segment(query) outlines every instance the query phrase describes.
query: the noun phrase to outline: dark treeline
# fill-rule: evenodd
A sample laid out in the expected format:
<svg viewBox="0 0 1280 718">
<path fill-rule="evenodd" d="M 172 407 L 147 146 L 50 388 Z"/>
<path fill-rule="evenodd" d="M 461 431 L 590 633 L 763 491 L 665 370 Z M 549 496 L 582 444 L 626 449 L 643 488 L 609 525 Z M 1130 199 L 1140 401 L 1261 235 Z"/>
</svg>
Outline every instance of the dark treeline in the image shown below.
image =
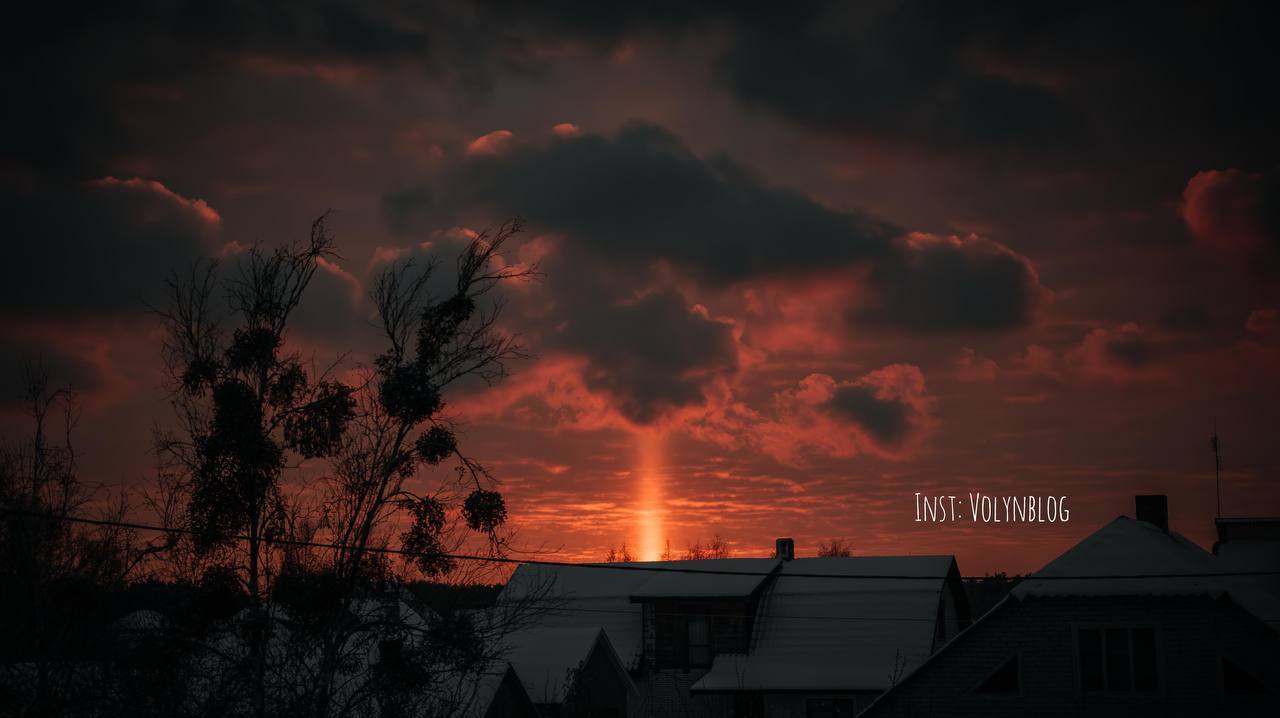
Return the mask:
<svg viewBox="0 0 1280 718">
<path fill-rule="evenodd" d="M 499 382 L 522 349 L 513 334 L 498 327 L 501 304 L 493 290 L 534 273 L 499 260 L 505 244 L 521 230 L 517 221 L 471 240 L 452 263 L 395 263 L 377 278 L 371 295 L 383 344 L 368 365 L 342 358 L 322 368 L 290 347 L 288 326 L 316 273 L 337 251 L 322 216 L 306 240 L 195 265 L 167 280 L 168 302 L 155 310 L 166 331 L 161 351 L 173 414 L 157 423 L 153 448 L 159 469 L 153 483 L 132 493 L 109 497 L 82 478 L 75 447 L 79 403 L 75 393 L 37 365 L 25 379 L 26 432 L 6 438 L 0 460 L 0 715 L 67 716 L 453 716 L 472 711 L 483 684 L 501 665 L 502 637 L 544 607 L 536 595 L 518 605 L 500 605 L 491 566 L 445 558 L 464 549 L 502 555 L 509 544 L 505 501 L 482 463 L 464 452 L 446 409 L 446 394 L 461 381 Z M 167 529 L 159 533 L 61 520 L 72 516 L 144 521 Z M 375 549 L 401 547 L 411 555 L 393 560 Z M 290 541 L 322 542 L 330 548 L 300 547 Z"/>
</svg>

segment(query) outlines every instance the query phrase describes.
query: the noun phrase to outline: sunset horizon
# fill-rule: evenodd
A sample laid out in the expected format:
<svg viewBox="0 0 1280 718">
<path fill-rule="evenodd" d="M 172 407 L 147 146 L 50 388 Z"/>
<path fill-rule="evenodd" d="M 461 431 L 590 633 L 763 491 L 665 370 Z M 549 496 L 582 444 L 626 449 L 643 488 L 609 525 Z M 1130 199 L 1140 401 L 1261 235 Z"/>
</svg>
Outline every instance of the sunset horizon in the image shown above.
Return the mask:
<svg viewBox="0 0 1280 718">
<path fill-rule="evenodd" d="M 718 715 L 822 718 L 933 713 L 933 697 L 999 710 L 1095 715 L 1145 690 L 1174 706 L 1187 685 L 1197 701 L 1280 690 L 1252 621 L 1280 627 L 1280 562 L 1266 563 L 1280 543 L 1280 138 L 1271 17 L 1251 3 L 797 2 L 518 3 L 505 0 L 185 2 L 53 6 L 21 0 L 8 15 L 0 202 L 10 225 L 0 272 L 0 605 L 18 639 L 0 659 L 0 681 L 26 685 L 27 714 L 71 715 L 100 697 L 53 702 L 45 660 L 82 674 L 64 686 L 114 685 L 113 711 L 156 696 L 129 680 L 180 665 L 160 686 L 212 675 L 198 691 L 157 698 L 153 714 L 253 715 L 573 718 Z M 214 652 L 130 668 L 109 658 L 160 625 Z M 1133 574 L 1149 563 L 1231 608 L 1170 597 L 1163 584 L 1092 583 L 1091 566 Z M 1204 682 L 1179 679 L 1162 641 L 1203 644 L 1219 624 L 1227 636 L 1182 666 Z M 383 617 L 426 635 L 420 645 L 387 638 Z M 1064 627 L 1045 654 L 1014 639 Z M 476 706 L 436 689 L 447 683 L 458 693 L 496 691 Z M 578 671 L 614 691 L 594 704 Z M 612 564 L 701 561 L 670 571 Z M 369 684 L 343 695 L 347 666 Z M 384 662 L 419 671 L 383 681 Z M 270 665 L 275 651 L 298 660 L 288 672 Z"/>
</svg>

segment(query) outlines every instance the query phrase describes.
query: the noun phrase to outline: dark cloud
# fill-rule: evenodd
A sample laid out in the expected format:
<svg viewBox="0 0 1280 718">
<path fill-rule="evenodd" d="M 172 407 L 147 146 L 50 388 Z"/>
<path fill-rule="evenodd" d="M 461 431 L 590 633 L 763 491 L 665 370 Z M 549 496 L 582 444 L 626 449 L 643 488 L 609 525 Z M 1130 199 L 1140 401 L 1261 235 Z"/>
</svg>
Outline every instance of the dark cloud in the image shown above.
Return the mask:
<svg viewBox="0 0 1280 718">
<path fill-rule="evenodd" d="M 854 384 L 838 386 L 826 405 L 828 411 L 855 423 L 880 445 L 899 446 L 913 429 L 911 421 L 911 407 L 896 398 L 883 398 L 877 395 L 874 387 Z"/>
<path fill-rule="evenodd" d="M 184 197 L 161 184 L 150 180 L 105 178 L 84 183 L 43 183 L 36 187 L 11 188 L 0 202 L 10 222 L 10 238 L 6 243 L 6 260 L 0 264 L 0 299 L 6 313 L 29 316 L 100 315 L 114 313 L 140 313 L 159 300 L 166 276 L 216 252 L 221 220 L 215 210 L 200 200 Z"/>
<path fill-rule="evenodd" d="M 872 284 L 879 290 L 875 306 L 850 312 L 850 318 L 857 322 L 924 331 L 999 331 L 1023 326 L 1030 322 L 1045 293 L 1030 262 L 1000 244 L 976 237 L 942 238 L 914 235 L 900 243 L 902 253 L 877 265 L 871 275 Z"/>
<path fill-rule="evenodd" d="M 383 198 L 383 210 L 392 230 L 399 234 L 406 235 L 425 234 L 430 228 L 430 216 L 429 209 L 432 205 L 433 195 L 429 188 L 417 187 L 388 193 Z"/>
<path fill-rule="evenodd" d="M 1270 130 L 1280 118 L 1280 98 L 1266 90 L 1272 46 L 1264 5 L 1222 2 L 1209 11 L 1196 4 L 1101 3 L 947 2 L 943 0 L 903 0 L 885 3 L 625 3 L 407 2 L 388 0 L 361 2 L 287 0 L 269 3 L 105 3 L 76 7 L 22 2 L 7 23 L 4 75 L 11 99 L 0 144 L 8 160 L 82 176 L 106 174 L 118 160 L 153 149 L 158 127 L 139 127 L 139 117 L 174 112 L 204 80 L 254 60 L 306 74 L 345 65 L 388 72 L 410 67 L 424 80 L 477 101 L 486 99 L 500 77 L 539 75 L 565 53 L 608 52 L 633 41 L 672 42 L 712 31 L 724 48 L 717 62 L 717 80 L 742 103 L 815 131 L 949 150 L 1013 149 L 1095 164 L 1108 150 L 1149 159 L 1174 150 L 1205 160 L 1238 162 L 1263 155 L 1273 164 L 1279 144 Z"/>
<path fill-rule="evenodd" d="M 673 291 L 661 291 L 625 303 L 596 303 L 574 306 L 563 328 L 546 337 L 547 348 L 567 351 L 586 358 L 589 363 L 583 379 L 591 389 L 609 394 L 617 410 L 626 418 L 641 425 L 652 422 L 671 410 L 704 403 L 704 389 L 714 380 L 728 376 L 737 370 L 737 354 L 731 327 L 691 308 L 681 295 Z"/>
<path fill-rule="evenodd" d="M 1160 353 L 1159 347 L 1144 336 L 1129 334 L 1111 338 L 1103 344 L 1107 359 L 1131 369 L 1141 369 L 1150 365 L 1157 359 Z"/>
<path fill-rule="evenodd" d="M 1030 262 L 999 244 L 976 238 L 937 240 L 921 237 L 905 240 L 900 227 L 863 213 L 833 211 L 793 191 L 767 186 L 724 158 L 704 162 L 667 131 L 650 125 L 631 125 L 612 138 L 591 135 L 556 139 L 545 145 L 519 145 L 500 155 L 468 158 L 445 182 L 440 203 L 445 208 L 481 206 L 498 215 L 520 212 L 540 231 L 567 233 L 577 252 L 637 277 L 658 261 L 671 264 L 694 278 L 721 285 L 759 277 L 796 276 L 839 268 L 871 267 L 871 283 L 877 294 L 875 307 L 853 313 L 854 319 L 913 330 L 983 331 L 1015 328 L 1029 321 L 1042 291 Z M 398 193 L 386 200 L 392 226 L 402 226 L 424 210 Z"/>
<path fill-rule="evenodd" d="M 263 3 L 236 0 L 225 3 L 167 2 L 73 3 L 76 7 L 21 1 L 6 22 L 3 76 L 11 109 L 1 119 L 0 156 L 9 164 L 77 179 L 105 174 L 127 161 L 155 151 L 157 144 L 179 147 L 197 137 L 217 134 L 219 123 L 251 124 L 240 109 L 250 105 L 259 129 L 280 113 L 291 126 L 318 119 L 298 111 L 298 81 L 348 70 L 394 71 L 408 67 L 429 81 L 471 95 L 484 95 L 499 70 L 519 71 L 524 54 L 508 52 L 488 10 L 448 2 L 410 3 L 393 0 L 362 2 L 287 0 Z M 255 97 L 261 90 L 240 77 L 246 68 L 275 72 L 293 81 L 281 97 Z M 225 107 L 204 105 L 200 93 L 233 77 Z M 331 101 L 322 120 L 337 114 Z"/>
<path fill-rule="evenodd" d="M 1219 3 L 1209 10 L 1196 3 L 1165 3 L 1156 8 L 1145 2 L 1024 3 L 1016 2 L 955 3 L 944 0 L 905 0 L 880 4 L 825 4 L 802 20 L 783 25 L 745 24 L 718 63 L 720 80 L 742 103 L 819 132 L 940 150 L 987 153 L 1006 149 L 1076 165 L 1095 166 L 1119 153 L 1164 164 L 1177 161 L 1167 155 L 1244 158 L 1274 155 L 1279 147 L 1270 129 L 1280 117 L 1280 99 L 1265 90 L 1273 44 L 1264 7 L 1248 3 Z"/>
<path fill-rule="evenodd" d="M 1105 380 L 1120 384 L 1169 380 L 1172 376 L 1171 360 L 1179 353 L 1187 350 L 1185 343 L 1181 345 L 1170 337 L 1134 323 L 1129 323 L 1110 328 L 1095 328 L 1086 335 L 1077 346 L 1067 352 L 1066 360 L 1086 377 Z"/>
<path fill-rule="evenodd" d="M 726 14 L 739 17 L 734 3 L 559 3 L 555 4 L 382 0 L 277 0 L 265 3 L 236 0 L 221 3 L 143 2 L 52 4 L 20 1 L 7 19 L 0 77 L 4 78 L 10 110 L 0 120 L 0 157 L 19 166 L 57 172 L 76 179 L 110 173 L 120 162 L 154 150 L 158 139 L 189 141 L 194 125 L 223 114 L 221 107 L 190 113 L 195 94 L 249 67 L 273 71 L 294 80 L 329 76 L 344 70 L 412 71 L 418 83 L 425 82 L 474 101 L 486 99 L 501 75 L 538 76 L 567 46 L 607 53 L 638 32 L 658 37 L 673 36 Z M 230 104 L 240 107 L 253 103 L 259 125 L 284 106 L 297 89 L 289 87 L 285 98 L 256 98 L 253 83 L 241 81 Z M 140 121 L 153 113 L 170 121 L 142 127 Z M 296 111 L 287 120 L 294 125 L 309 119 Z M 181 123 L 171 122 L 174 113 L 183 114 Z M 336 113 L 331 102 L 324 116 Z"/>
<path fill-rule="evenodd" d="M 902 458 L 913 454 L 935 425 L 932 408 L 933 401 L 926 389 L 923 373 L 915 365 L 893 364 L 871 372 L 853 381 L 838 381 L 830 375 L 817 373 L 808 375 L 794 386 L 775 395 L 776 419 L 752 427 L 764 450 L 784 460 L 811 453 L 846 457 L 868 452 L 888 458 Z"/>
<path fill-rule="evenodd" d="M 832 212 L 795 191 L 766 186 L 726 159 L 702 161 L 671 133 L 653 125 L 632 124 L 612 138 L 593 135 L 555 139 L 545 145 L 519 145 L 504 155 L 470 158 L 449 180 L 441 204 L 483 205 L 503 214 L 519 212 L 541 231 L 564 231 L 595 253 L 646 264 L 658 258 L 669 260 L 701 279 L 724 283 L 751 276 L 816 268 L 874 258 L 890 251 L 890 241 L 901 230 L 865 214 Z M 401 222 L 408 208 L 401 205 L 401 212 L 392 215 L 393 224 Z"/>
<path fill-rule="evenodd" d="M 1087 125 L 1049 86 L 1002 74 L 983 64 L 988 58 L 971 56 L 969 43 L 976 12 L 968 6 L 951 3 L 902 2 L 881 11 L 846 6 L 783 32 L 770 28 L 748 33 L 719 61 L 722 80 L 744 104 L 765 109 L 803 126 L 846 135 L 901 139 L 945 148 L 1007 146 L 1034 149 L 1078 144 L 1088 133 Z M 1028 15 L 1027 11 L 1012 7 L 1015 15 Z"/>
</svg>

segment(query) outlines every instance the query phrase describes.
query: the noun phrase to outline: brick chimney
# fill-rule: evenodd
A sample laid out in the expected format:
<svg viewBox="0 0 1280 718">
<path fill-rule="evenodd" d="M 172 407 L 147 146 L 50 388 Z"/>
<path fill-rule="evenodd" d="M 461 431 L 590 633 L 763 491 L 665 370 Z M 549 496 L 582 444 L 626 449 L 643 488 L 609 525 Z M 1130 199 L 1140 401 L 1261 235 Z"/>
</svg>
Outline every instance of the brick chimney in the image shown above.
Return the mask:
<svg viewBox="0 0 1280 718">
<path fill-rule="evenodd" d="M 1168 500 L 1166 495 L 1135 495 L 1135 515 L 1137 520 L 1151 523 L 1168 534 L 1169 529 L 1168 516 Z"/>
<path fill-rule="evenodd" d="M 775 557 L 782 560 L 787 561 L 793 560 L 795 556 L 794 549 L 794 542 L 792 538 L 777 538 L 775 544 Z"/>
</svg>

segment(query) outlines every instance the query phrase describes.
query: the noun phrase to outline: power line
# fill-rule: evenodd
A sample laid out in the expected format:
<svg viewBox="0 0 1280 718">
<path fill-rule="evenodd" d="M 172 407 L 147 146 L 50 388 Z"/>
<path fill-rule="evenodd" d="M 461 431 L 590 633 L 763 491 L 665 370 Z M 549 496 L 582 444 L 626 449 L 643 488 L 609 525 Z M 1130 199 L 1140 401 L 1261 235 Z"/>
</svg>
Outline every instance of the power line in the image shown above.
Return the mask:
<svg viewBox="0 0 1280 718">
<path fill-rule="evenodd" d="M 767 571 L 742 571 L 671 566 L 647 566 L 634 563 L 589 563 L 462 554 L 416 552 L 404 549 L 371 546 L 362 548 L 343 544 L 289 538 L 259 537 L 258 541 L 265 544 L 337 550 L 358 550 L 370 553 L 507 564 L 661 573 L 756 577 L 874 580 L 923 580 L 934 581 L 946 579 L 946 575 L 878 574 L 834 574 Z M 1050 576 L 1031 575 L 1011 578 L 1009 580 L 1068 580 L 1157 579 L 1236 577 L 1280 575 L 1280 571 L 1231 571 L 1227 572 L 1121 574 Z M 202 534 L 192 529 L 158 526 L 141 523 L 3 509 L 2 514 L 99 526 L 194 536 Z M 962 580 L 976 581 L 993 580 L 993 576 L 958 576 Z M 222 538 L 238 541 L 249 541 L 249 537 L 242 535 L 230 535 Z"/>
<path fill-rule="evenodd" d="M 936 623 L 937 618 L 877 616 L 840 616 L 818 615 L 793 615 L 768 613 L 767 619 L 843 621 L 872 622 L 878 621 L 891 622 L 919 622 Z M 561 606 L 535 609 L 541 613 L 580 613 L 613 614 L 633 616 L 641 615 L 641 610 L 630 611 L 622 609 L 592 608 Z M 686 616 L 686 613 L 658 611 L 653 614 L 659 616 Z M 712 614 L 705 614 L 711 616 L 728 614 Z M 552 631 L 556 627 L 549 627 Z"/>
</svg>

